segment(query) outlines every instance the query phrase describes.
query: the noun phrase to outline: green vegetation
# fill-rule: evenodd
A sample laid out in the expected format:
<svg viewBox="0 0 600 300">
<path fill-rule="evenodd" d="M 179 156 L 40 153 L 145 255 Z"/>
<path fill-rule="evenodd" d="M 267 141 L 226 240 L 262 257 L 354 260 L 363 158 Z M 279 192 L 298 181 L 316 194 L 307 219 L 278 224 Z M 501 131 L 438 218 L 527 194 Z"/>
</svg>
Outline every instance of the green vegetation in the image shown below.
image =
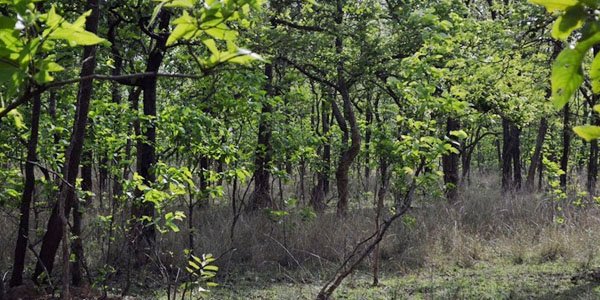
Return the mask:
<svg viewBox="0 0 600 300">
<path fill-rule="evenodd" d="M 0 227 L 0 299 L 129 299 L 265 298 L 269 299 L 542 298 L 600 298 L 599 214 L 600 196 L 598 190 L 600 119 L 600 2 L 587 0 L 518 1 L 504 0 L 269 0 L 90 0 L 82 1 L 0 0 Z"/>
</svg>

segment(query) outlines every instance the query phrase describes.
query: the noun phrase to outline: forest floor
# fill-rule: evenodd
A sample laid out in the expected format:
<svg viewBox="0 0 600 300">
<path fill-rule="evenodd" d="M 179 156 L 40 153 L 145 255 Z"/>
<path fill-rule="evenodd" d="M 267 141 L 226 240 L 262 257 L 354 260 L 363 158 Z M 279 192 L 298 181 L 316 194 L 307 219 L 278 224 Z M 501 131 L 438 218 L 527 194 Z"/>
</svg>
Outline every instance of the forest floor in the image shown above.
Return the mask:
<svg viewBox="0 0 600 300">
<path fill-rule="evenodd" d="M 406 274 L 383 274 L 379 286 L 372 286 L 372 279 L 367 271 L 359 272 L 347 280 L 335 293 L 335 299 L 600 299 L 600 282 L 591 282 L 584 279 L 576 281 L 572 280 L 582 267 L 578 264 L 565 261 L 554 261 L 556 262 L 511 264 L 479 262 L 470 267 L 448 266 L 437 268 L 425 268 Z M 319 282 L 309 283 L 300 283 L 289 280 L 281 282 L 258 275 L 248 274 L 236 279 L 229 284 L 225 283 L 211 291 L 208 298 L 217 299 L 314 299 L 320 288 Z"/>
</svg>

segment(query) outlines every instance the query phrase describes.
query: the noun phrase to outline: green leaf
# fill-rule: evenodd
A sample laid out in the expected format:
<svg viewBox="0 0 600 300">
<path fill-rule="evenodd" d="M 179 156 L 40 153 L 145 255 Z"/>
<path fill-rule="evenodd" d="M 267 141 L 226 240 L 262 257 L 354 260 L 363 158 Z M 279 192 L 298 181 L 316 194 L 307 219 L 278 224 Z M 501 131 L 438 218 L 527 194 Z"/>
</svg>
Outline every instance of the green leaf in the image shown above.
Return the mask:
<svg viewBox="0 0 600 300">
<path fill-rule="evenodd" d="M 204 44 L 209 50 L 213 55 L 219 55 L 220 52 L 219 51 L 217 47 L 216 43 L 214 39 L 205 39 L 202 41 Z"/>
<path fill-rule="evenodd" d="M 457 130 L 455 131 L 450 131 L 450 135 L 454 136 L 460 139 L 465 139 L 469 136 L 468 135 L 464 130 Z"/>
<path fill-rule="evenodd" d="M 188 39 L 192 38 L 198 30 L 196 22 L 185 10 L 182 16 L 173 21 L 173 24 L 177 25 L 168 38 L 166 44 L 168 46 L 183 38 Z"/>
<path fill-rule="evenodd" d="M 595 95 L 596 94 L 600 93 L 600 54 L 596 55 L 591 65 L 590 70 L 590 78 L 592 87 L 592 91 Z"/>
<path fill-rule="evenodd" d="M 225 24 L 222 23 L 217 26 L 205 29 L 204 30 L 205 33 L 216 39 L 228 41 L 235 40 L 237 37 L 238 33 L 235 31 L 228 28 Z"/>
<path fill-rule="evenodd" d="M 99 44 L 110 45 L 110 43 L 104 39 L 99 37 L 91 32 L 83 30 L 76 30 L 60 27 L 62 28 L 58 28 L 49 35 L 49 39 L 55 39 L 64 40 L 68 42 L 72 46 L 77 46 L 79 45 L 86 46 Z"/>
<path fill-rule="evenodd" d="M 576 5 L 568 9 L 565 14 L 561 15 L 553 25 L 552 33 L 552 37 L 556 39 L 565 41 L 569 37 L 573 31 L 578 29 L 582 27 L 585 22 L 586 13 L 584 8 L 580 5 Z"/>
<path fill-rule="evenodd" d="M 206 265 L 208 266 L 204 266 L 203 270 L 207 271 L 211 271 L 216 272 L 219 270 L 218 266 L 210 265 Z"/>
<path fill-rule="evenodd" d="M 596 21 L 585 26 L 582 34 L 582 38 L 578 40 L 576 46 L 565 49 L 559 54 L 553 65 L 552 72 L 552 96 L 554 106 L 558 109 L 562 108 L 576 92 L 584 79 L 581 64 L 585 56 L 589 49 L 600 41 L 600 24 Z"/>
<path fill-rule="evenodd" d="M 598 105 L 594 105 L 593 109 L 595 112 L 600 113 L 600 104 L 596 104 Z"/>
<path fill-rule="evenodd" d="M 530 2 L 536 4 L 544 6 L 547 10 L 551 13 L 559 11 L 564 11 L 571 7 L 578 5 L 580 1 L 576 0 L 530 0 Z"/>
<path fill-rule="evenodd" d="M 165 7 L 169 7 L 186 8 L 193 8 L 196 2 L 196 0 L 172 0 L 165 4 Z"/>
<path fill-rule="evenodd" d="M 600 126 L 586 125 L 584 126 L 577 126 L 573 128 L 573 131 L 578 135 L 585 140 L 589 142 L 589 141 L 594 140 L 600 138 Z"/>
</svg>

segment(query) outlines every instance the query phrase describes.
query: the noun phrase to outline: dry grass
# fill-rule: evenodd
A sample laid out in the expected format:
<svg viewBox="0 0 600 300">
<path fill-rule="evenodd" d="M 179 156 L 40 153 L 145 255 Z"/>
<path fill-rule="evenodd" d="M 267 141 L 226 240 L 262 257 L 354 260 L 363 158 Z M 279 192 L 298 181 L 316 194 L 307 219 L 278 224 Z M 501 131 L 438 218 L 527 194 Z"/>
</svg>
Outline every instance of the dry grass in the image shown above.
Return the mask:
<svg viewBox="0 0 600 300">
<path fill-rule="evenodd" d="M 537 264 L 556 261 L 575 263 L 584 268 L 598 263 L 598 246 L 600 242 L 600 212 L 594 203 L 584 208 L 573 208 L 565 204 L 562 213 L 568 217 L 563 225 L 553 221 L 554 203 L 542 194 L 501 194 L 498 190 L 499 185 L 495 177 L 477 176 L 478 181 L 462 191 L 461 201 L 456 205 L 450 207 L 441 199 L 429 199 L 419 194 L 408 217 L 394 225 L 381 245 L 382 270 L 390 274 L 406 274 L 422 268 L 470 268 L 480 263 Z M 218 263 L 221 269 L 218 275 L 233 280 L 266 276 L 275 282 L 316 282 L 329 276 L 359 241 L 374 231 L 373 210 L 369 208 L 355 209 L 346 220 L 337 219 L 333 213 L 323 214 L 314 219 L 305 219 L 298 208 L 290 208 L 290 214 L 279 221 L 273 221 L 263 213 L 241 215 L 232 240 L 230 234 L 232 215 L 228 207 L 219 205 L 199 210 L 194 217 L 197 222 L 195 226 L 196 253 L 211 253 L 219 257 Z M 181 224 L 182 232 L 165 234 L 160 237 L 161 264 L 184 267 L 186 263 L 183 251 L 188 246 L 186 225 Z M 89 270 L 96 270 L 104 264 L 101 235 L 93 226 L 88 225 L 86 235 Z M 118 263 L 117 269 L 124 270 L 126 239 L 117 233 L 112 261 Z M 0 247 L 0 266 L 3 272 L 9 270 L 12 247 Z M 14 234 L 0 234 L 1 245 L 13 245 Z M 15 228 L 14 223 L 3 220 L 3 228 Z M 371 261 L 366 261 L 361 269 L 366 272 Z M 161 282 L 161 278 L 154 278 L 157 284 Z"/>
</svg>

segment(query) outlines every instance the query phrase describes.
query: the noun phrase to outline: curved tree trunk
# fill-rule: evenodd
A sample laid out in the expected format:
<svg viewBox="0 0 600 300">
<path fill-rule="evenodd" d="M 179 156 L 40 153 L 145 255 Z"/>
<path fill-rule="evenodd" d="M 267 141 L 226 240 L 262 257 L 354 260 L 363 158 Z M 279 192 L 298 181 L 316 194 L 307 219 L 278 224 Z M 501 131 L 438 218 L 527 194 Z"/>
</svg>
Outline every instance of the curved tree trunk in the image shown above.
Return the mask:
<svg viewBox="0 0 600 300">
<path fill-rule="evenodd" d="M 63 298 L 69 299 L 69 253 L 67 227 L 67 218 L 72 207 L 75 196 L 74 188 L 79 169 L 80 160 L 84 141 L 93 86 L 93 79 L 89 78 L 80 81 L 77 99 L 76 115 L 69 146 L 66 151 L 65 156 L 66 160 L 63 169 L 63 176 L 66 183 L 62 182 L 58 200 L 53 209 L 47 225 L 47 229 L 43 239 L 38 261 L 33 276 L 34 281 L 38 281 L 40 275 L 46 270 L 51 273 L 60 241 L 63 243 Z M 96 46 L 85 46 L 83 53 L 80 77 L 85 77 L 93 74 L 96 66 Z M 97 32 L 99 20 L 99 0 L 87 0 L 87 8 L 92 11 L 86 20 L 86 30 L 93 33 Z"/>
<path fill-rule="evenodd" d="M 9 286 L 13 287 L 23 284 L 23 272 L 28 243 L 29 229 L 30 211 L 31 203 L 33 199 L 35 190 L 35 176 L 34 169 L 37 158 L 37 149 L 39 133 L 39 125 L 41 105 L 40 94 L 33 97 L 31 116 L 31 134 L 28 142 L 27 155 L 27 160 L 25 164 L 25 179 L 23 193 L 21 198 L 20 211 L 20 220 L 16 244 L 14 252 L 13 268 Z"/>
<path fill-rule="evenodd" d="M 337 89 L 343 101 L 343 111 L 344 117 L 348 124 L 350 129 L 350 133 L 351 143 L 349 147 L 341 152 L 336 172 L 336 178 L 338 193 L 337 212 L 338 216 L 346 216 L 348 211 L 349 191 L 349 172 L 351 165 L 358 154 L 360 150 L 361 137 L 360 132 L 352 106 L 350 97 L 348 84 L 345 78 L 345 62 L 343 58 L 343 38 L 339 33 L 335 39 L 336 54 L 340 57 L 337 67 Z M 344 14 L 343 9 L 344 0 L 337 0 L 336 24 L 341 25 L 343 21 Z"/>
<path fill-rule="evenodd" d="M 535 148 L 527 174 L 526 185 L 527 190 L 532 191 L 534 187 L 535 181 L 535 177 L 536 169 L 541 168 L 541 163 L 542 165 L 541 159 L 542 149 L 546 134 L 548 126 L 546 118 L 542 118 L 539 125 L 536 140 Z"/>
</svg>

